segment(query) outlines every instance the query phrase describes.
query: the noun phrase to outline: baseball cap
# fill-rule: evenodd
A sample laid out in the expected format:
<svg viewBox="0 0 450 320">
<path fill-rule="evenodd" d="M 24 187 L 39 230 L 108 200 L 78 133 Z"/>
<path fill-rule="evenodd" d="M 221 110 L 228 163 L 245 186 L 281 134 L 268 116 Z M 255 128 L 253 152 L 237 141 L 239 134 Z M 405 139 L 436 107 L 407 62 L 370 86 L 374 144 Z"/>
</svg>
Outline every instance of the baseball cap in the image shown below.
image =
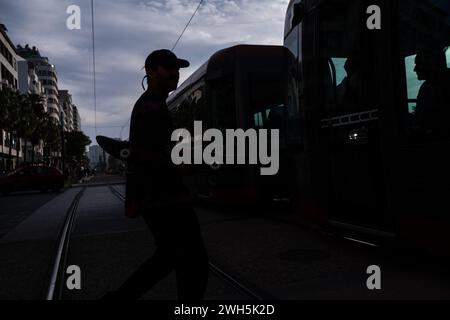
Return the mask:
<svg viewBox="0 0 450 320">
<path fill-rule="evenodd" d="M 172 51 L 166 49 L 156 50 L 149 54 L 145 61 L 145 70 L 154 69 L 158 66 L 173 67 L 186 68 L 190 66 L 189 61 L 183 59 L 179 59 Z"/>
</svg>

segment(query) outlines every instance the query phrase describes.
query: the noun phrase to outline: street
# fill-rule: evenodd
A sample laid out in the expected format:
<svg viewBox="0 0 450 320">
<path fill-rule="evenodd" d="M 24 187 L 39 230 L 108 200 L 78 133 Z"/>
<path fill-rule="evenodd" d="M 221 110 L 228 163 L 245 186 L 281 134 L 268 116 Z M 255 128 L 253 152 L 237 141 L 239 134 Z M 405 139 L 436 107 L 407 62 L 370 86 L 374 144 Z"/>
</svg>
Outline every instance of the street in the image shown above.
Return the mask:
<svg viewBox="0 0 450 320">
<path fill-rule="evenodd" d="M 30 215 L 38 208 L 58 195 L 55 193 L 41 193 L 34 191 L 30 191 L 30 192 L 15 194 L 0 197 L 0 238 L 7 233 Z M 23 201 L 25 197 L 26 201 Z"/>
<path fill-rule="evenodd" d="M 450 299 L 450 279 L 447 265 L 438 258 L 366 245 L 323 234 L 290 222 L 289 214 L 276 210 L 264 216 L 242 210 L 218 208 L 211 204 L 196 206 L 211 264 L 206 300 L 237 300 L 254 298 L 291 300 L 306 299 Z M 123 216 L 124 184 L 87 186 L 77 205 L 69 241 L 65 266 L 78 265 L 81 271 L 81 290 L 69 290 L 61 280 L 55 290 L 60 299 L 72 300 L 89 299 L 98 299 L 107 292 L 118 287 L 154 250 L 153 238 L 141 219 L 128 219 Z M 83 186 L 66 189 L 57 194 L 22 193 L 2 198 L 0 248 L 0 299 L 45 299 L 49 284 L 60 234 L 72 202 Z M 145 295 L 143 299 L 176 300 L 175 273 L 167 277 Z M 369 290 L 366 283 L 370 275 L 365 271 L 372 265 L 380 266 L 381 274 L 381 290 Z M 244 288 L 253 295 L 247 294 Z"/>
</svg>

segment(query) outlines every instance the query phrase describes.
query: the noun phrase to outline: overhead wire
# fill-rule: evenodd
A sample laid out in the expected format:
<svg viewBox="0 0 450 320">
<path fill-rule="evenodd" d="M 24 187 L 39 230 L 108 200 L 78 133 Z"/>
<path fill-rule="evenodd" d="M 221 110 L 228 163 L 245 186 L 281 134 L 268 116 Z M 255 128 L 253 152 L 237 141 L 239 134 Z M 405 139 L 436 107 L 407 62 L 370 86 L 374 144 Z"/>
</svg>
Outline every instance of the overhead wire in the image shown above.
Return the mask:
<svg viewBox="0 0 450 320">
<path fill-rule="evenodd" d="M 204 1 L 205 0 L 200 0 L 198 5 L 194 12 L 189 20 L 181 33 L 175 43 L 172 48 L 172 52 L 175 49 L 178 43 L 184 34 L 186 30 L 190 24 L 194 17 Z"/>
<path fill-rule="evenodd" d="M 92 20 L 91 18 L 92 23 L 91 27 L 92 33 L 92 49 L 93 69 L 93 80 L 94 100 L 94 120 L 95 134 L 97 137 L 97 103 L 96 82 L 96 63 L 95 46 L 95 42 L 94 11 L 94 2 L 95 1 L 91 0 L 91 8 Z"/>
<path fill-rule="evenodd" d="M 91 0 L 92 28 L 91 26 L 92 34 L 92 47 L 93 57 L 92 55 L 93 63 L 93 78 L 94 84 L 93 82 L 94 96 L 94 124 L 95 134 L 97 137 L 97 128 L 110 128 L 119 127 L 121 128 L 120 133 L 120 138 L 122 138 L 122 133 L 124 129 L 130 123 L 131 117 L 125 124 L 121 126 L 117 126 L 97 127 L 97 104 L 96 81 L 96 66 L 95 43 L 95 34 L 94 11 L 94 4 L 93 0 Z M 200 8 L 204 1 L 205 0 L 200 0 L 195 10 L 175 42 L 172 48 L 172 52 L 176 48 L 179 42 L 195 16 Z M 88 125 L 83 127 L 89 127 Z"/>
</svg>

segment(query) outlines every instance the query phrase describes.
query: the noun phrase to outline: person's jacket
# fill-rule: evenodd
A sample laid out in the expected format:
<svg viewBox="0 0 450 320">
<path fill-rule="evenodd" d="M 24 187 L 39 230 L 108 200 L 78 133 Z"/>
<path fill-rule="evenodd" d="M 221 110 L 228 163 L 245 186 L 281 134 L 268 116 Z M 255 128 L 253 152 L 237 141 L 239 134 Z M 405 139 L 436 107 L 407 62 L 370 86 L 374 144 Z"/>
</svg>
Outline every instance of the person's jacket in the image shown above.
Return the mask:
<svg viewBox="0 0 450 320">
<path fill-rule="evenodd" d="M 190 202 L 189 193 L 183 182 L 180 172 L 172 162 L 170 156 L 172 144 L 171 139 L 173 128 L 171 117 L 164 97 L 159 96 L 147 90 L 136 102 L 131 115 L 130 132 L 129 138 L 130 144 L 130 156 L 128 160 L 126 179 L 126 197 L 125 214 L 129 217 L 136 217 L 144 213 L 149 214 L 154 209 L 158 207 L 170 206 L 182 202 Z"/>
</svg>

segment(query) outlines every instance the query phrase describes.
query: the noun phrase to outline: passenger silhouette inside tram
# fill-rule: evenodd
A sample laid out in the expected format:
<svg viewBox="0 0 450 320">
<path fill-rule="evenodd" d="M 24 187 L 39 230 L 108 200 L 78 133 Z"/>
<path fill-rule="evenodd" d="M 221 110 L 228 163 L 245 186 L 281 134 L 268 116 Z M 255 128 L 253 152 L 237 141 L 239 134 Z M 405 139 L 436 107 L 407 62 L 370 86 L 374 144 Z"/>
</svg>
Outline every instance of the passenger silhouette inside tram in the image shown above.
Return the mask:
<svg viewBox="0 0 450 320">
<path fill-rule="evenodd" d="M 356 55 L 352 58 L 348 58 L 344 66 L 347 75 L 337 87 L 337 102 L 339 109 L 349 113 L 353 112 L 358 105 L 361 101 L 362 94 L 361 93 L 361 80 L 360 60 Z"/>
<path fill-rule="evenodd" d="M 450 108 L 449 104 L 450 96 L 450 73 L 447 64 L 444 50 L 440 48 L 433 48 L 424 50 L 418 53 L 415 60 L 416 65 L 414 70 L 417 74 L 418 80 L 425 81 L 420 88 L 417 98 L 417 103 L 415 113 L 415 129 L 421 133 L 427 135 L 446 135 L 450 134 L 448 122 L 450 114 Z"/>
</svg>

